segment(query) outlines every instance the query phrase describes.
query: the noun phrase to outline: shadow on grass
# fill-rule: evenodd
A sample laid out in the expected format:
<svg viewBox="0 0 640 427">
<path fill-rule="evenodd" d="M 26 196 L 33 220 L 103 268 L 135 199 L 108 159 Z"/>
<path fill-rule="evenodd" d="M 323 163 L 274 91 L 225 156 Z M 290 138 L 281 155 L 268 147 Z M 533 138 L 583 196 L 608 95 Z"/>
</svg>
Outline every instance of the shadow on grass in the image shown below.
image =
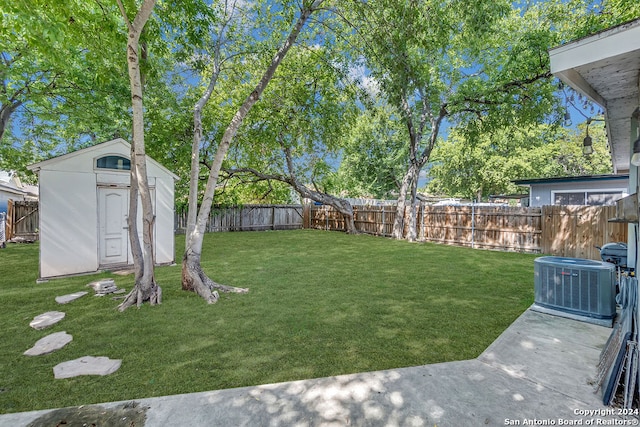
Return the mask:
<svg viewBox="0 0 640 427">
<path fill-rule="evenodd" d="M 10 248 L 1 253 L 0 278 L 0 384 L 0 413 L 12 412 L 222 389 L 397 368 L 477 357 L 533 300 L 533 256 L 392 241 L 380 238 L 305 230 L 288 232 L 225 233 L 206 236 L 203 251 L 203 268 L 220 283 L 252 289 L 247 295 L 223 295 L 219 303 L 209 307 L 196 295 L 180 290 L 180 266 L 158 268 L 155 273 L 164 293 L 163 305 L 117 312 L 117 300 L 86 296 L 63 307 L 67 317 L 58 325 L 46 331 L 33 331 L 27 324 L 36 315 L 57 308 L 53 297 L 86 289 L 86 282 L 110 276 L 106 274 L 56 280 L 36 285 L 38 245 Z M 123 359 L 121 370 L 107 377 L 54 380 L 51 369 L 55 364 L 87 355 Z M 28 360 L 21 354 L 43 336 L 63 329 L 75 338 L 62 352 Z M 114 277 L 117 287 L 130 289 L 131 277 Z M 183 237 L 177 237 L 176 248 L 183 247 Z"/>
</svg>

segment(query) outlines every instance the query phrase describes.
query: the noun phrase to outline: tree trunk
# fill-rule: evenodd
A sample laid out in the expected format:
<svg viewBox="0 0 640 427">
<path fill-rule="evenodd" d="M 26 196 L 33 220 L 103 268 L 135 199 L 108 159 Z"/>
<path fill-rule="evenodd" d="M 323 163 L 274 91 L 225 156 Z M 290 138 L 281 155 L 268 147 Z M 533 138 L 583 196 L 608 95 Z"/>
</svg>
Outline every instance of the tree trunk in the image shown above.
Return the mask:
<svg viewBox="0 0 640 427">
<path fill-rule="evenodd" d="M 404 236 L 405 218 L 406 210 L 407 196 L 413 185 L 413 181 L 415 165 L 411 164 L 407 172 L 404 176 L 400 188 L 396 206 L 396 213 L 393 226 L 392 237 L 395 239 L 402 239 Z"/>
<path fill-rule="evenodd" d="M 417 197 L 417 190 L 419 175 L 419 169 L 415 175 L 412 179 L 411 184 L 411 201 L 409 221 L 409 225 L 407 235 L 407 241 L 413 242 L 417 240 L 417 206 L 418 202 Z"/>
<path fill-rule="evenodd" d="M 414 123 L 414 115 L 405 94 L 402 95 L 400 107 L 404 114 L 409 135 L 409 167 L 401 184 L 392 234 L 394 239 L 402 239 L 404 234 L 406 202 L 409 191 L 411 191 L 411 198 L 410 221 L 407 234 L 408 240 L 412 241 L 417 238 L 417 188 L 420 172 L 428 160 L 437 140 L 441 123 L 447 115 L 447 104 L 442 104 L 437 117 L 433 115 L 432 111 L 423 91 L 419 89 L 421 101 L 420 112 L 417 127 Z M 424 139 L 424 134 L 428 121 L 430 125 L 431 133 L 427 143 L 419 154 L 419 147 Z"/>
<path fill-rule="evenodd" d="M 348 234 L 358 234 L 359 232 L 356 228 L 354 218 L 353 208 L 350 202 L 346 200 L 324 193 L 319 193 L 321 192 L 311 190 L 302 185 L 294 186 L 294 187 L 302 196 L 324 204 L 330 205 L 343 215 L 345 222 L 345 232 Z"/>
<path fill-rule="evenodd" d="M 127 219 L 128 233 L 131 251 L 134 261 L 134 283 L 140 282 L 144 274 L 144 256 L 142 247 L 139 240 L 138 223 L 138 210 L 139 190 L 137 176 L 135 169 L 137 166 L 135 161 L 131 161 L 130 181 L 129 192 L 129 210 Z M 130 158 L 135 160 L 135 145 L 131 144 Z"/>
<path fill-rule="evenodd" d="M 145 0 L 132 23 L 129 21 L 121 0 L 117 1 L 128 28 L 127 61 L 131 88 L 133 119 L 133 124 L 131 158 L 129 223 L 129 237 L 134 258 L 135 278 L 135 283 L 133 288 L 118 307 L 121 312 L 134 304 L 138 306 L 147 301 L 153 305 L 161 303 L 162 289 L 155 283 L 154 272 L 155 259 L 153 251 L 153 231 L 155 220 L 152 205 L 146 167 L 146 158 L 144 136 L 144 118 L 142 81 L 140 69 L 139 48 L 140 35 L 155 6 L 155 0 Z M 142 245 L 140 245 L 137 227 L 138 194 L 142 208 Z"/>
<path fill-rule="evenodd" d="M 314 0 L 310 6 L 303 8 L 297 21 L 284 43 L 272 59 L 271 63 L 254 89 L 237 111 L 224 133 L 214 157 L 202 202 L 195 224 L 191 233 L 187 235 L 187 241 L 183 258 L 182 289 L 195 291 L 209 303 L 213 303 L 217 301 L 212 289 L 229 290 L 236 292 L 247 292 L 246 289 L 238 288 L 222 287 L 209 279 L 202 269 L 200 262 L 205 230 L 211 208 L 218 179 L 222 164 L 231 143 L 238 131 L 244 119 L 269 83 L 278 67 L 295 41 L 306 22 L 314 10 L 319 7 L 323 0 Z M 190 200 L 190 209 L 196 204 Z"/>
<path fill-rule="evenodd" d="M 357 229 L 355 224 L 353 211 L 352 210 L 350 215 L 345 215 L 345 232 L 348 234 L 359 234 L 359 232 Z"/>
<path fill-rule="evenodd" d="M 0 140 L 2 140 L 6 129 L 9 124 L 12 113 L 22 105 L 22 101 L 14 101 L 10 100 L 10 103 L 2 104 L 0 111 Z"/>
<path fill-rule="evenodd" d="M 202 110 L 209 100 L 215 88 L 220 71 L 219 60 L 219 43 L 216 47 L 213 63 L 213 72 L 206 90 L 202 97 L 198 101 L 194 107 L 194 130 L 192 146 L 190 185 L 189 189 L 188 204 L 188 211 L 186 235 L 189 236 L 193 235 L 196 226 L 197 216 L 198 189 L 200 166 L 200 153 L 199 153 L 203 130 L 201 115 Z M 189 240 L 185 239 L 185 250 L 188 248 Z"/>
</svg>

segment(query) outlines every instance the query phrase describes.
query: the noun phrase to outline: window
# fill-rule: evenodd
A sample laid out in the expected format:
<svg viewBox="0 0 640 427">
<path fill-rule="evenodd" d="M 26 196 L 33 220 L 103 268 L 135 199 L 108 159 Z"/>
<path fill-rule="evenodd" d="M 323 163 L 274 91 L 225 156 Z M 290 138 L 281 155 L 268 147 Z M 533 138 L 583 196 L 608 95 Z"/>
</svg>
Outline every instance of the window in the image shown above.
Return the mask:
<svg viewBox="0 0 640 427">
<path fill-rule="evenodd" d="M 618 192 L 602 192 L 598 193 L 592 192 L 594 193 L 587 193 L 587 205 L 613 205 L 616 201 L 622 197 L 622 194 Z"/>
<path fill-rule="evenodd" d="M 554 204 L 557 205 L 585 205 L 585 192 L 577 192 L 575 193 L 555 193 Z"/>
<path fill-rule="evenodd" d="M 97 159 L 96 163 L 96 167 L 100 169 L 126 170 L 130 170 L 131 168 L 130 160 L 124 157 L 115 155 L 109 155 Z"/>
<path fill-rule="evenodd" d="M 612 205 L 624 195 L 621 191 L 613 191 L 609 192 L 603 191 L 597 192 L 580 191 L 576 192 L 560 192 L 554 193 L 554 205 L 588 205 L 593 206 L 608 205 Z"/>
</svg>

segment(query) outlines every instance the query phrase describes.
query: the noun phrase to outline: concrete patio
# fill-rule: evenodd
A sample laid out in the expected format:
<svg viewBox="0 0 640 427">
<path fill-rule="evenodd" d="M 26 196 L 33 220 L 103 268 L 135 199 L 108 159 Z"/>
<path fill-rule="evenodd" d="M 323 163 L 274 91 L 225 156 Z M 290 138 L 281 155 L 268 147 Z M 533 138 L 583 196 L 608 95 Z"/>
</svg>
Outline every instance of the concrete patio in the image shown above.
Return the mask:
<svg viewBox="0 0 640 427">
<path fill-rule="evenodd" d="M 183 426 L 439 426 L 570 425 L 638 425 L 638 417 L 621 417 L 614 409 L 603 406 L 600 392 L 594 393 L 592 385 L 600 352 L 612 331 L 608 328 L 527 310 L 491 345 L 476 359 L 470 360 L 249 387 L 136 400 L 137 406 L 126 401 L 85 406 L 82 411 L 73 408 L 0 415 L 0 426 L 53 425 L 63 420 L 72 425 L 95 422 L 86 412 L 89 407 L 104 414 L 117 414 L 118 418 L 106 425 L 129 425 L 138 416 L 135 426 L 140 427 L 142 418 L 145 427 Z"/>
</svg>

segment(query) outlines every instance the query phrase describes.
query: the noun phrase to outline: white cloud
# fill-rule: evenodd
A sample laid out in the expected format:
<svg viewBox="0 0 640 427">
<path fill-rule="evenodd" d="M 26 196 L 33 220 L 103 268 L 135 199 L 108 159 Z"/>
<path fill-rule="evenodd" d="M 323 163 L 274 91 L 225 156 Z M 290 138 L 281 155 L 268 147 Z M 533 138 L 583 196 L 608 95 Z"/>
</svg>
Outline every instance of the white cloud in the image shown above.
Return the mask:
<svg viewBox="0 0 640 427">
<path fill-rule="evenodd" d="M 380 87 L 379 83 L 368 71 L 365 66 L 360 64 L 351 67 L 349 71 L 349 78 L 353 81 L 358 83 L 358 85 L 370 94 L 376 97 L 380 92 Z"/>
</svg>

